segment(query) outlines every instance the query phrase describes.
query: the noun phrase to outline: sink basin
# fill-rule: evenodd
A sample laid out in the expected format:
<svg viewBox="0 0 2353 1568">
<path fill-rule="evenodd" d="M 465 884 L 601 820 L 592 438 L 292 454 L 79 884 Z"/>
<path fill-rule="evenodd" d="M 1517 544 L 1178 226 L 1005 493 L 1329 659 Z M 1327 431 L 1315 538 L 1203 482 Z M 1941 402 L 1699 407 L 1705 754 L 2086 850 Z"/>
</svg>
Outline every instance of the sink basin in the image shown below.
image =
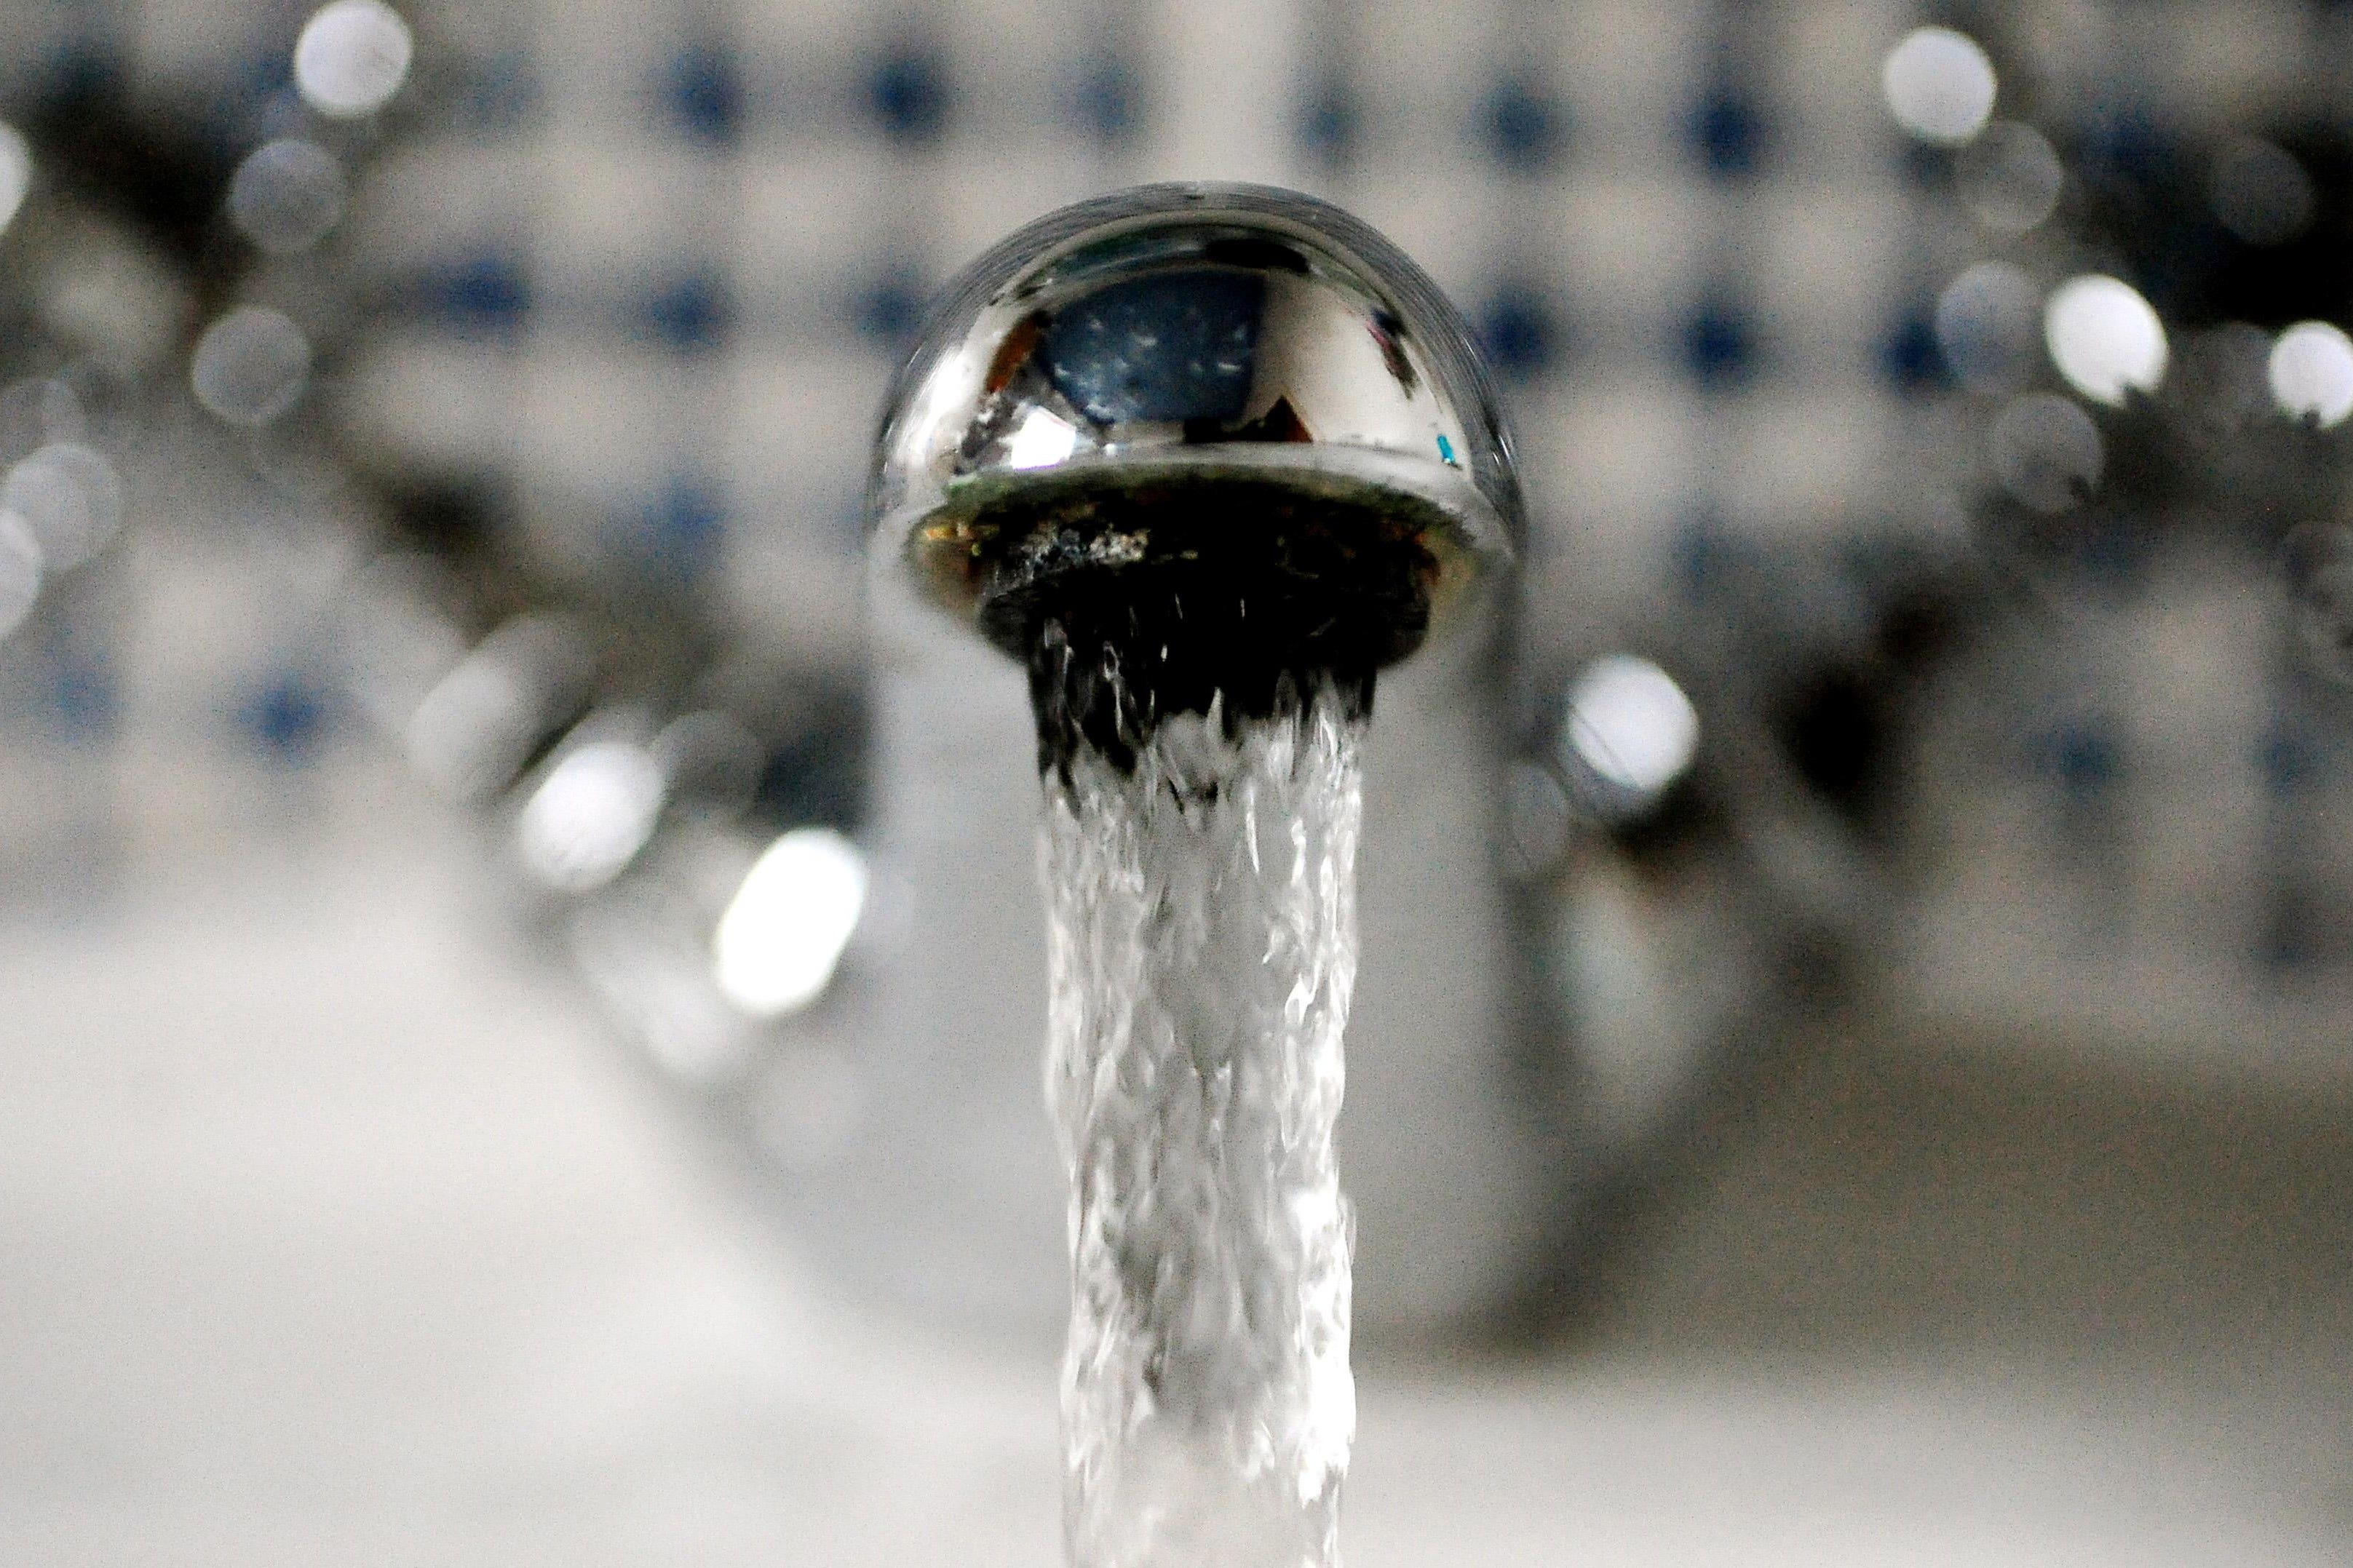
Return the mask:
<svg viewBox="0 0 2353 1568">
<path fill-rule="evenodd" d="M 833 1564 L 1056 1563 L 1052 1370 L 1041 1350 L 955 1344 L 921 1322 L 881 1320 L 837 1301 L 554 973 L 483 933 L 481 871 L 447 823 L 360 793 L 347 831 L 329 823 L 308 847 L 126 865 L 111 899 L 71 921 L 0 915 L 0 1223 L 13 1257 L 0 1289 L 0 1560 L 45 1563 Z M 2325 1396 L 2220 1399 L 1926 1351 L 1783 1356 L 1629 1330 L 1587 1352 L 1499 1360 L 1439 1352 L 1364 1367 L 1361 1436 L 1345 1528 L 1353 1568 L 1551 1564 L 2316 1564 L 2347 1560 L 2346 1406 Z"/>
</svg>

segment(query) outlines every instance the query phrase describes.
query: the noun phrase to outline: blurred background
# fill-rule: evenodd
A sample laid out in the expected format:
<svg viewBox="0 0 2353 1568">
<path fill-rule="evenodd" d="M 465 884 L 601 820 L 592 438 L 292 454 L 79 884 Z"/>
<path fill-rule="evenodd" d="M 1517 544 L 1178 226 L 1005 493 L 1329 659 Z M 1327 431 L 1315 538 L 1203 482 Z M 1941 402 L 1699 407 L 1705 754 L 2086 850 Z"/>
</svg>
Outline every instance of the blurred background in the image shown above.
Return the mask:
<svg viewBox="0 0 2353 1568">
<path fill-rule="evenodd" d="M 1018 676 L 866 601 L 859 509 L 883 385 L 939 287 L 1005 231 L 1061 203 L 1152 178 L 1279 182 L 1353 207 L 1430 268 L 1483 341 L 1517 434 L 1532 511 L 1517 595 L 1453 660 L 1385 686 L 1368 785 L 1365 966 L 1343 1152 L 1360 1210 L 1361 1436 L 1347 1533 L 1357 1563 L 2334 1563 L 2353 1560 L 2353 7 L 2326 0 L 1344 4 L 1335 0 L 659 0 L 646 5 L 14 0 L 0 40 L 0 1557 L 35 1563 L 1053 1563 L 1060 1203 L 1036 1077 L 1044 981 Z"/>
</svg>

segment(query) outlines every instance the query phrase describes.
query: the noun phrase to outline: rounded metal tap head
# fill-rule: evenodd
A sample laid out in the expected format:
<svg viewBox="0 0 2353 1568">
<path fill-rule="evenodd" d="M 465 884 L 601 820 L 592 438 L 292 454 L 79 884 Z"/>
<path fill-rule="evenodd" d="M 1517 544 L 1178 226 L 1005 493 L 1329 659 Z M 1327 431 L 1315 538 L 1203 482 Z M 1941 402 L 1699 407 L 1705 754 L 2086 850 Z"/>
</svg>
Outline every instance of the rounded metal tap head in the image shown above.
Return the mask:
<svg viewBox="0 0 2353 1568">
<path fill-rule="evenodd" d="M 880 437 L 868 508 L 875 555 L 910 573 L 923 593 L 1009 647 L 1016 635 L 989 605 L 1074 566 L 1106 571 L 1166 558 L 1214 571 L 1229 549 L 1252 570 L 1332 576 L 1377 553 L 1389 562 L 1379 615 L 1400 623 L 1379 661 L 1409 653 L 1479 579 L 1509 562 L 1523 524 L 1510 441 L 1465 324 L 1426 274 L 1376 231 L 1335 206 L 1289 191 L 1241 185 L 1157 184 L 1067 207 L 1022 228 L 974 264 L 950 290 L 893 385 Z"/>
</svg>

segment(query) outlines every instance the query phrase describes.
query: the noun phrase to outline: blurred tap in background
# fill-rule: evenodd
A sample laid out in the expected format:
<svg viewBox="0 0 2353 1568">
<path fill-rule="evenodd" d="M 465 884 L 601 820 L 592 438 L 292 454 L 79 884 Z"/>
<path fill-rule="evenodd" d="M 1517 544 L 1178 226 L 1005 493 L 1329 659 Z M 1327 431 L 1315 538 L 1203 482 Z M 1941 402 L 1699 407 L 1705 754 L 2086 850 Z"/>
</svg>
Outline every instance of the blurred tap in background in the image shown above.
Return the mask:
<svg viewBox="0 0 2353 1568">
<path fill-rule="evenodd" d="M 2353 421 L 2353 17 L 2331 4 L 1461 5 L 1156 4 L 477 5 L 338 0 L 320 9 L 60 3 L 0 14 L 0 930 L 20 1005 L 13 1068 L 149 984 L 152 910 L 260 909 L 239 888 L 316 886 L 365 910 L 385 861 L 466 868 L 433 916 L 545 1010 L 578 1004 L 679 1137 L 668 1156 L 867 1322 L 1047 1332 L 1059 1290 L 1050 1151 L 1028 1070 L 1042 966 L 1018 678 L 926 662 L 935 627 L 869 605 L 858 558 L 859 497 L 885 385 L 942 281 L 1003 233 L 1062 203 L 1155 177 L 1271 179 L 1346 205 L 1430 268 L 1497 366 L 1531 501 L 1521 590 L 1482 652 L 1385 685 L 1367 766 L 1366 952 L 1347 1111 L 1367 1342 L 1402 1357 L 1577 1340 L 1587 1380 L 1653 1353 L 1753 1373 L 1794 1344 L 1840 1374 L 1913 1354 L 1905 1395 L 1984 1363 L 2082 1372 L 2073 1398 L 2190 1427 L 2220 1407 L 2308 1469 L 2215 1481 L 2201 1561 L 2305 1561 L 2231 1508 L 2276 1484 L 2320 1562 L 2343 1550 L 2347 1331 L 2338 1119 L 2353 1083 L 2353 521 L 2345 496 Z M 1523 1452 L 1630 1416 L 1591 1384 L 1514 1430 Z M 1406 1515 L 1381 1523 L 1377 1421 L 1368 1415 L 1363 1552 L 1410 1557 Z M 1713 1561 L 1664 1502 L 1608 1549 Z M 189 925 L 266 973 L 283 926 L 196 914 Z M 0 1165 L 9 1215 L 37 1216 L 55 1169 Z M 55 952 L 84 953 L 106 996 L 54 1001 Z M 1791 1560 L 1917 1560 L 1806 1538 Z M 1779 1434 L 1837 1403 L 1802 1381 Z M 110 1037 L 55 1091 L 105 1079 Z M 315 980 L 374 973 L 358 941 Z M 2105 1491 L 2049 1507 L 2107 1520 Z"/>
</svg>

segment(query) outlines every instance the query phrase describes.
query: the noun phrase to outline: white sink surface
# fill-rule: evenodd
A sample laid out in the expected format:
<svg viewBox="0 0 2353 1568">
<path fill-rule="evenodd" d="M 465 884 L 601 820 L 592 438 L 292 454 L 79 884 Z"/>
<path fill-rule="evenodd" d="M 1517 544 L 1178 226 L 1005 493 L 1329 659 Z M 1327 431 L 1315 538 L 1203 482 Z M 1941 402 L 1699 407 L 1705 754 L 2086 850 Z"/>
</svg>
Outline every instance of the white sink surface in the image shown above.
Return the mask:
<svg viewBox="0 0 2353 1568">
<path fill-rule="evenodd" d="M 76 914 L 12 917 L 0 949 L 0 1562 L 49 1564 L 1050 1564 L 1056 1562 L 1051 1369 L 834 1302 L 597 1033 L 583 1005 L 499 939 L 458 854 L 421 826 L 363 851 L 343 844 L 128 874 L 119 895 Z M 1367 1368 L 1346 1538 L 1353 1568 L 1504 1564 L 2200 1564 L 2342 1563 L 2353 1557 L 2344 1409 L 2334 1386 L 2267 1394 L 2259 1376 L 2213 1389 L 2092 1367 L 2068 1377 L 1989 1349 L 1883 1338 L 1866 1353 L 1746 1344 L 1701 1310 L 1679 1331 L 1674 1284 L 1650 1282 L 1590 1354 L 1512 1364 L 1376 1363 Z M 1662 1244 L 1658 1268 L 1703 1281 L 1741 1212 Z"/>
</svg>

